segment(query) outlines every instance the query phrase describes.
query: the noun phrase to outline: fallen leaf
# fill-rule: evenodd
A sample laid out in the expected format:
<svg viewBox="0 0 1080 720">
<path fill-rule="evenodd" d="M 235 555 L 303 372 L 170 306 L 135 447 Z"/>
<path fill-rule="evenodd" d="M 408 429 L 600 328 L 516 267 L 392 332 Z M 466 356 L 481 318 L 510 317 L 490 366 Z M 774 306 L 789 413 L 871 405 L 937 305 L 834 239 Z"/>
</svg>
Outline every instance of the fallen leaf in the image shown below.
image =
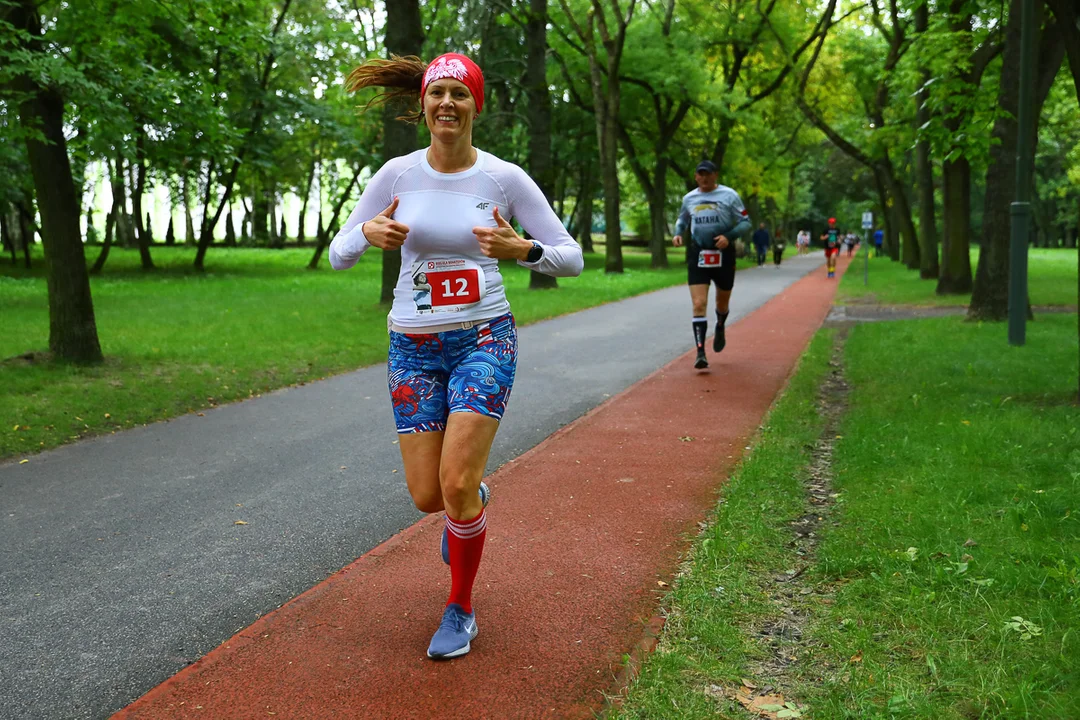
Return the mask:
<svg viewBox="0 0 1080 720">
<path fill-rule="evenodd" d="M 239 520 L 234 522 L 234 525 L 248 525 L 249 523 L 245 521 Z"/>
<path fill-rule="evenodd" d="M 971 422 L 967 420 L 961 420 L 962 424 L 969 426 L 971 425 Z"/>
<path fill-rule="evenodd" d="M 737 690 L 732 697 L 755 715 L 773 720 L 778 720 L 782 718 L 799 718 L 803 715 L 795 703 L 785 701 L 783 695 L 764 695 L 753 697 Z"/>
<path fill-rule="evenodd" d="M 973 560 L 974 559 L 972 555 L 968 554 L 965 553 L 961 558 L 961 562 L 963 563 L 967 563 Z"/>
<path fill-rule="evenodd" d="M 970 538 L 962 545 L 965 547 L 974 547 L 978 545 L 978 543 L 974 540 Z"/>
<path fill-rule="evenodd" d="M 669 587 L 669 584 L 663 581 L 657 581 L 658 586 L 663 587 Z"/>
<path fill-rule="evenodd" d="M 107 419 L 111 418 L 111 414 L 109 413 L 104 413 L 104 418 Z"/>
<path fill-rule="evenodd" d="M 683 442 L 690 442 L 694 440 L 695 439 L 691 436 L 681 436 L 680 435 L 679 440 Z"/>
<path fill-rule="evenodd" d="M 851 663 L 861 663 L 863 658 L 862 652 L 859 651 L 849 659 Z"/>
<path fill-rule="evenodd" d="M 29 460 L 27 459 L 23 459 L 19 461 L 19 464 L 25 464 L 29 462 Z"/>
<path fill-rule="evenodd" d="M 755 684 L 746 678 L 742 678 L 741 681 L 744 686 L 752 690 L 758 688 Z"/>
</svg>

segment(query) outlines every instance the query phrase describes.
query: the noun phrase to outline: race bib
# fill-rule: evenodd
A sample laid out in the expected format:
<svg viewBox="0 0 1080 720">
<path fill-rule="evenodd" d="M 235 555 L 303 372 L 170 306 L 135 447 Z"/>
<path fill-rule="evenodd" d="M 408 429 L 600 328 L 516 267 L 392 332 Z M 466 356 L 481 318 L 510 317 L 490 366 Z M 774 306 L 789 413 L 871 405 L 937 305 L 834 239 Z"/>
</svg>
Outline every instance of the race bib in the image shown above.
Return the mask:
<svg viewBox="0 0 1080 720">
<path fill-rule="evenodd" d="M 697 267 L 702 268 L 717 268 L 721 267 L 722 255 L 721 251 L 717 250 L 708 250 L 702 249 L 699 254 Z"/>
<path fill-rule="evenodd" d="M 412 272 L 414 301 L 417 314 L 426 314 L 456 312 L 464 310 L 481 301 L 487 292 L 483 269 L 476 262 L 463 258 L 434 258 L 420 261 L 414 264 Z"/>
</svg>

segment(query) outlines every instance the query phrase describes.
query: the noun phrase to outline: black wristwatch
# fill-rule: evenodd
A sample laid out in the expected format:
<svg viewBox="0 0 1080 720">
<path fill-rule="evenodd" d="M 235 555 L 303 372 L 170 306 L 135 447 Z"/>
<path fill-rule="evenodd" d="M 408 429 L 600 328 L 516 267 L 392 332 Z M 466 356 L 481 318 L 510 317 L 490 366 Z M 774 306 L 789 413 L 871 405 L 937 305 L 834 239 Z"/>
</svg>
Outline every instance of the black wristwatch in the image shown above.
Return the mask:
<svg viewBox="0 0 1080 720">
<path fill-rule="evenodd" d="M 536 241 L 532 241 L 532 247 L 528 252 L 526 259 L 527 263 L 536 263 L 543 257 L 543 246 Z"/>
</svg>

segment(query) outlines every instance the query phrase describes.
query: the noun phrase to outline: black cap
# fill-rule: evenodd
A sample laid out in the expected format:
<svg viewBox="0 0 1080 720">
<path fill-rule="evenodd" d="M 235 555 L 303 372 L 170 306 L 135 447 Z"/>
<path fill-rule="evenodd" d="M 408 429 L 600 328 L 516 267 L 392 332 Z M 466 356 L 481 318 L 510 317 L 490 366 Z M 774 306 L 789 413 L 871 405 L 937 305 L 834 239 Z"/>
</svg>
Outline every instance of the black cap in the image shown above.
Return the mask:
<svg viewBox="0 0 1080 720">
<path fill-rule="evenodd" d="M 696 172 L 703 173 L 714 173 L 718 171 L 717 167 L 712 161 L 708 160 L 703 160 L 698 164 L 696 168 Z"/>
</svg>

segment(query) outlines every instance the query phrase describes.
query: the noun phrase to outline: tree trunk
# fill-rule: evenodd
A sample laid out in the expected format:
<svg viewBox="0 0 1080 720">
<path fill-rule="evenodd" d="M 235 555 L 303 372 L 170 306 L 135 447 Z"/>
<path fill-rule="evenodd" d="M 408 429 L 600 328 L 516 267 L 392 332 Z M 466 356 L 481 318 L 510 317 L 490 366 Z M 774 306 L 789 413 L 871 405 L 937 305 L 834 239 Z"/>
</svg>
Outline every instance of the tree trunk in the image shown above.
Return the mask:
<svg viewBox="0 0 1080 720">
<path fill-rule="evenodd" d="M 306 224 L 306 212 L 315 175 L 318 164 L 317 145 L 313 141 L 311 150 L 312 156 L 312 161 L 305 188 L 304 194 L 301 198 L 301 205 L 299 213 L 298 222 L 297 242 L 298 246 L 302 246 L 306 239 L 305 222 Z"/>
<path fill-rule="evenodd" d="M 946 160 L 943 164 L 944 232 L 941 272 L 936 291 L 938 295 L 953 294 L 965 294 L 972 291 L 972 277 L 970 261 L 970 166 L 966 158 L 961 156 L 952 161 Z"/>
<path fill-rule="evenodd" d="M 89 272 L 90 275 L 100 275 L 107 260 L 112 245 L 115 232 L 117 215 L 114 202 L 113 209 L 107 214 L 106 221 L 105 239 L 100 252 Z"/>
<path fill-rule="evenodd" d="M 971 320 L 1006 321 L 1008 314 L 1009 250 L 1011 239 L 1010 205 L 1015 200 L 1016 184 L 1020 72 L 1020 0 L 1012 0 L 1005 32 L 1002 69 L 998 87 L 998 114 L 993 129 L 987 170 L 979 255 L 968 316 Z M 1044 30 L 1037 71 L 1036 104 L 1034 121 L 1037 132 L 1040 111 L 1066 52 L 1064 33 L 1059 32 L 1061 18 L 1057 27 Z"/>
<path fill-rule="evenodd" d="M 551 117 L 551 102 L 546 70 L 547 37 L 546 30 L 548 13 L 546 0 L 529 0 L 528 20 L 526 27 L 526 99 L 529 109 L 529 173 L 537 184 L 550 205 L 552 198 Z M 557 288 L 557 278 L 534 271 L 530 271 L 530 290 Z"/>
<path fill-rule="evenodd" d="M 154 266 L 150 252 L 150 245 L 152 241 L 147 228 L 143 221 L 142 201 L 145 191 L 146 180 L 145 141 L 146 136 L 145 127 L 140 123 L 136 131 L 137 138 L 136 142 L 135 179 L 132 195 L 132 201 L 135 235 L 140 255 L 141 266 L 144 271 L 154 270 Z"/>
<path fill-rule="evenodd" d="M 12 256 L 12 264 L 14 265 L 17 259 L 15 252 L 14 245 L 9 235 L 6 215 L 8 210 L 6 201 L 0 205 L 0 246 L 4 252 L 10 252 Z"/>
<path fill-rule="evenodd" d="M 919 235 L 921 243 L 920 254 L 920 279 L 937 279 L 940 274 L 938 239 L 936 223 L 933 171 L 929 141 L 924 138 L 917 141 L 915 162 L 919 202 Z M 918 128 L 930 121 L 929 110 L 924 104 L 926 92 L 920 92 L 915 124 Z M 921 81 L 924 86 L 930 78 L 930 74 L 924 70 Z M 919 6 L 925 15 L 926 6 Z"/>
<path fill-rule="evenodd" d="M 130 248 L 137 244 L 127 210 L 127 173 L 123 157 L 118 153 L 115 159 L 115 170 L 112 180 L 113 197 L 117 199 L 114 205 L 116 216 L 114 220 L 115 224 L 115 243 L 124 248 Z"/>
<path fill-rule="evenodd" d="M 349 184 L 335 204 L 328 228 L 323 232 L 320 215 L 320 230 L 313 256 L 307 267 L 309 269 L 317 269 L 322 254 L 330 239 L 330 235 L 336 232 L 341 212 L 360 176 L 364 166 L 359 166 L 356 170 Z"/>
<path fill-rule="evenodd" d="M 665 268 L 669 266 L 667 254 L 668 230 L 666 214 L 666 199 L 667 163 L 665 159 L 659 159 L 655 168 L 652 185 L 654 190 L 648 200 L 650 209 L 651 235 L 649 243 L 651 257 L 650 266 L 654 268 Z"/>
<path fill-rule="evenodd" d="M 228 247 L 235 247 L 237 243 L 233 217 L 231 210 L 226 213 L 225 244 Z"/>
<path fill-rule="evenodd" d="M 888 193 L 886 189 L 886 185 L 879 170 L 875 170 L 873 175 L 880 208 L 880 215 L 883 226 L 883 245 L 882 250 L 887 252 L 890 239 L 894 233 L 895 224 L 893 214 L 891 210 Z"/>
<path fill-rule="evenodd" d="M 594 179 L 592 171 L 592 163 L 586 161 L 582 166 L 581 175 L 574 213 L 576 218 L 575 223 L 579 242 L 582 246 L 583 252 L 590 253 L 595 252 L 592 237 L 594 185 Z"/>
<path fill-rule="evenodd" d="M 86 231 L 84 236 L 86 244 L 96 244 L 98 240 L 96 229 L 94 226 L 94 214 L 92 206 L 87 208 L 86 215 Z"/>
<path fill-rule="evenodd" d="M 270 244 L 271 225 L 269 223 L 269 199 L 265 185 L 260 179 L 253 194 L 252 223 L 253 221 L 252 236 L 255 245 L 264 247 Z"/>
<path fill-rule="evenodd" d="M 386 29 L 385 44 L 388 54 L 404 56 L 421 54 L 424 40 L 424 30 L 418 0 L 395 0 L 386 4 Z M 383 154 L 384 163 L 395 157 L 407 154 L 418 148 L 417 127 L 396 120 L 402 109 L 397 103 L 387 103 L 383 113 L 383 129 L 384 133 Z M 401 251 L 383 252 L 380 303 L 393 302 L 394 292 L 401 270 Z"/>
<path fill-rule="evenodd" d="M 594 92 L 604 95 L 604 101 L 597 104 L 597 131 L 600 148 L 600 163 L 604 200 L 605 232 L 605 273 L 623 273 L 623 263 L 621 240 L 620 203 L 620 187 L 618 177 L 618 148 L 616 127 L 620 98 L 618 76 L 618 63 L 609 61 L 608 88 L 604 93 L 598 64 L 595 71 Z"/>
<path fill-rule="evenodd" d="M 185 245 L 191 245 L 195 244 L 196 240 L 190 202 L 189 181 L 189 173 L 185 172 L 182 179 L 183 206 L 185 223 Z"/>
<path fill-rule="evenodd" d="M 726 155 L 726 151 L 729 145 L 732 127 L 732 123 L 724 118 L 720 118 L 721 125 L 718 136 L 712 152 L 711 159 L 721 173 L 723 172 L 723 166 Z M 696 184 L 692 180 L 687 182 L 689 186 L 696 187 Z"/>
<path fill-rule="evenodd" d="M 12 83 L 24 97 L 20 105 L 20 119 L 25 126 L 34 128 L 39 132 L 27 135 L 25 140 L 40 211 L 45 255 L 50 319 L 49 348 L 57 359 L 81 364 L 101 362 L 103 358 L 98 338 L 86 262 L 79 223 L 80 206 L 71 171 L 64 132 L 64 100 L 54 87 L 41 87 L 32 76 L 20 75 Z M 44 56 L 39 10 L 34 0 L 21 0 L 10 10 L 8 18 L 16 30 L 25 33 L 20 43 L 31 55 Z"/>
</svg>

